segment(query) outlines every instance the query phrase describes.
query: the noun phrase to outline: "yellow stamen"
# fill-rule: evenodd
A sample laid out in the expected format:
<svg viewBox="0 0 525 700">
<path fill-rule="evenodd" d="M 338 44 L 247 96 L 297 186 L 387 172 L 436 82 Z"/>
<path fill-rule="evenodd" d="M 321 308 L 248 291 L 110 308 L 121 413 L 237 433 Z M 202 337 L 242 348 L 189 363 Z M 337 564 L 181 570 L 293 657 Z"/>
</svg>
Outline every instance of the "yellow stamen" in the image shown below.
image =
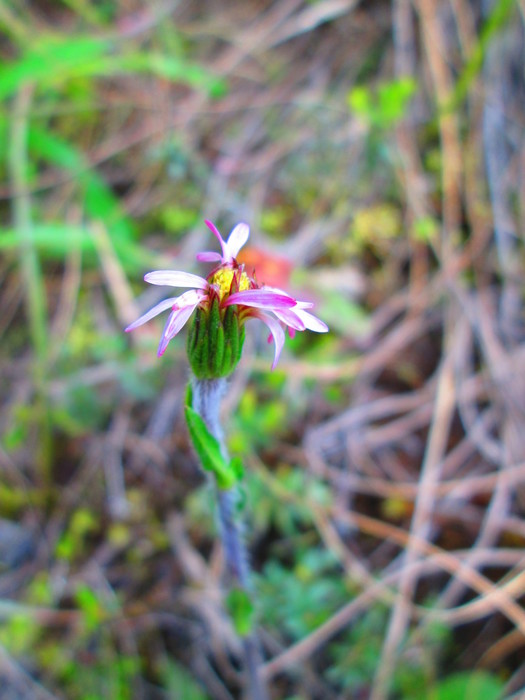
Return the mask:
<svg viewBox="0 0 525 700">
<path fill-rule="evenodd" d="M 242 291 L 250 289 L 250 280 L 247 274 L 231 268 L 220 268 L 209 281 L 212 284 L 218 286 L 219 290 L 219 295 L 221 302 L 225 295 L 229 294 L 234 276 L 238 274 L 238 291 Z"/>
</svg>

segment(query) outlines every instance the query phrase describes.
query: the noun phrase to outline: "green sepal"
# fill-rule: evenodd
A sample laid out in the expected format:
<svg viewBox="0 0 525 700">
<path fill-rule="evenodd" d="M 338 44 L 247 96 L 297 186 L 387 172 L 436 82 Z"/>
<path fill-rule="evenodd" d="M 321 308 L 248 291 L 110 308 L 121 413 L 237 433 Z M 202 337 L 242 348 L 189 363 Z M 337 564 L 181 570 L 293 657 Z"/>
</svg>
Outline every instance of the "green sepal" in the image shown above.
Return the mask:
<svg viewBox="0 0 525 700">
<path fill-rule="evenodd" d="M 231 366 L 233 365 L 232 358 L 233 358 L 232 354 L 232 350 L 231 343 L 227 342 L 226 341 L 224 347 L 223 366 L 226 367 Z"/>
<path fill-rule="evenodd" d="M 191 382 L 188 382 L 186 389 L 185 396 L 185 401 L 184 405 L 191 408 L 193 407 L 193 387 Z"/>
<path fill-rule="evenodd" d="M 222 456 L 221 449 L 218 441 L 209 431 L 202 417 L 190 406 L 186 404 L 185 409 L 185 416 L 191 440 L 195 450 L 199 457 L 203 469 L 214 474 L 219 488 L 223 490 L 229 490 L 235 485 L 239 478 L 239 471 L 237 460 L 233 460 L 229 462 Z"/>
<path fill-rule="evenodd" d="M 235 630 L 240 637 L 246 637 L 251 634 L 254 628 L 255 620 L 255 610 L 254 605 L 248 593 L 243 589 L 236 587 L 229 592 L 226 598 L 226 606 L 230 614 Z"/>
<path fill-rule="evenodd" d="M 244 325 L 240 325 L 239 332 L 239 338 L 238 347 L 237 351 L 236 364 L 240 361 L 241 356 L 245 338 L 245 329 Z"/>
<path fill-rule="evenodd" d="M 236 478 L 236 481 L 241 481 L 244 475 L 244 468 L 241 459 L 238 457 L 233 457 L 230 462 L 230 467 Z"/>
<path fill-rule="evenodd" d="M 209 308 L 198 308 L 194 317 L 188 336 L 187 350 L 190 363 L 194 375 L 199 379 L 213 379 L 229 376 L 235 369 L 241 357 L 245 336 L 244 322 L 240 320 L 238 311 L 236 307 L 221 308 L 219 298 L 215 297 L 211 300 Z"/>
<path fill-rule="evenodd" d="M 225 320 L 225 329 L 228 329 L 227 334 L 227 339 L 231 344 L 232 361 L 236 362 L 239 352 L 239 330 L 236 322 L 237 320 L 235 316 L 233 307 L 229 307 L 227 310 Z"/>
<path fill-rule="evenodd" d="M 219 374 L 222 370 L 223 366 L 224 354 L 225 347 L 224 338 L 224 329 L 221 323 L 218 328 L 217 333 L 217 340 L 215 348 L 215 352 L 212 356 L 212 364 L 213 368 L 214 376 L 219 376 Z"/>
</svg>

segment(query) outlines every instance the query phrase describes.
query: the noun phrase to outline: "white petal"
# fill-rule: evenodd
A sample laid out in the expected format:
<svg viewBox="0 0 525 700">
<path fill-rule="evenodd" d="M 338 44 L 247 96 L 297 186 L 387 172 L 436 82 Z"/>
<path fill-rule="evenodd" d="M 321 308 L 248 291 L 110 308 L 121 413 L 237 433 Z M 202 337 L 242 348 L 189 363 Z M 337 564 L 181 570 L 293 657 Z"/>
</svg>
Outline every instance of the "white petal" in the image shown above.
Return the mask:
<svg viewBox="0 0 525 700">
<path fill-rule="evenodd" d="M 249 226 L 245 223 L 238 223 L 231 232 L 226 244 L 226 250 L 231 259 L 236 257 L 241 249 L 245 244 L 249 237 Z"/>
<path fill-rule="evenodd" d="M 314 315 L 308 312 L 301 309 L 294 309 L 294 313 L 303 321 L 305 328 L 315 332 L 322 333 L 328 332 L 329 330 L 328 326 Z"/>
<path fill-rule="evenodd" d="M 272 365 L 272 370 L 276 368 L 285 340 L 285 334 L 279 322 L 272 317 L 262 312 L 255 312 L 254 314 L 268 326 L 275 345 L 274 361 Z"/>
<path fill-rule="evenodd" d="M 162 286 L 164 285 L 178 287 L 191 287 L 201 289 L 206 289 L 208 285 L 207 281 L 199 276 L 194 274 L 180 271 L 158 270 L 146 274 L 144 278 L 145 281 L 151 284 Z"/>
<path fill-rule="evenodd" d="M 158 348 L 157 355 L 160 357 L 165 351 L 169 342 L 184 326 L 192 314 L 196 306 L 189 305 L 184 307 L 175 309 L 170 315 L 163 331 Z"/>
<path fill-rule="evenodd" d="M 125 331 L 128 332 L 144 324 L 148 321 L 164 311 L 169 308 L 174 306 L 178 300 L 178 298 L 169 298 L 162 301 L 155 306 L 131 324 L 126 327 Z"/>
</svg>

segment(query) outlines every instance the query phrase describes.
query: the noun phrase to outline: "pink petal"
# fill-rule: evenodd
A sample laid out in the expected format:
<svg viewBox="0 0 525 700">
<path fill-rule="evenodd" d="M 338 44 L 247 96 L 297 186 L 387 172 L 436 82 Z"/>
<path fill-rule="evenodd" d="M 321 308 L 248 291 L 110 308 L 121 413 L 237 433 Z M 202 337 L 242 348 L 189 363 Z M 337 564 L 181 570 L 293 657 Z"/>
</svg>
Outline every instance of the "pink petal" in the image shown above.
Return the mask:
<svg viewBox="0 0 525 700">
<path fill-rule="evenodd" d="M 237 292 L 228 297 L 223 306 L 228 306 L 233 304 L 237 304 L 252 307 L 274 310 L 287 309 L 296 305 L 296 300 L 284 294 L 277 294 L 276 292 L 264 289 L 256 289 L 252 290 L 246 290 Z"/>
<path fill-rule="evenodd" d="M 201 289 L 206 289 L 208 285 L 207 281 L 199 276 L 194 274 L 180 271 L 158 270 L 146 274 L 144 278 L 145 281 L 151 284 L 162 286 L 164 285 L 178 287 L 191 287 Z"/>
<path fill-rule="evenodd" d="M 196 255 L 196 259 L 201 262 L 212 262 L 221 261 L 222 257 L 219 253 L 213 252 L 201 252 Z"/>
<path fill-rule="evenodd" d="M 264 285 L 262 288 L 265 290 L 272 291 L 280 295 L 290 296 L 288 293 L 278 288 L 267 285 Z M 310 308 L 315 305 L 311 302 L 301 301 L 296 300 L 297 308 L 303 308 L 301 309 Z"/>
<path fill-rule="evenodd" d="M 214 224 L 210 220 L 205 220 L 206 225 L 218 239 L 222 250 L 223 256 L 221 257 L 226 258 L 227 256 L 227 246 L 220 233 Z"/>
<path fill-rule="evenodd" d="M 278 311 L 273 312 L 277 317 L 286 326 L 292 327 L 294 331 L 303 331 L 306 327 L 303 322 L 295 312 L 295 307 L 292 309 L 282 309 Z"/>
<path fill-rule="evenodd" d="M 292 309 L 282 310 L 274 310 L 273 312 L 279 320 L 291 329 L 301 331 L 305 331 L 305 325 L 304 323 L 296 312 L 296 306 Z"/>
<path fill-rule="evenodd" d="M 143 315 L 138 319 L 126 327 L 125 331 L 129 332 L 142 325 L 167 309 L 174 306 L 178 299 L 179 298 L 169 298 L 162 301 L 155 306 Z"/>
<path fill-rule="evenodd" d="M 231 232 L 226 244 L 226 250 L 229 257 L 227 263 L 237 256 L 241 248 L 244 246 L 248 239 L 250 230 L 248 225 L 244 223 L 238 223 Z"/>
<path fill-rule="evenodd" d="M 262 312 L 256 312 L 253 314 L 266 324 L 269 329 L 275 344 L 275 349 L 274 360 L 272 366 L 272 370 L 276 368 L 285 340 L 285 334 L 279 322 L 272 317 Z"/>
</svg>

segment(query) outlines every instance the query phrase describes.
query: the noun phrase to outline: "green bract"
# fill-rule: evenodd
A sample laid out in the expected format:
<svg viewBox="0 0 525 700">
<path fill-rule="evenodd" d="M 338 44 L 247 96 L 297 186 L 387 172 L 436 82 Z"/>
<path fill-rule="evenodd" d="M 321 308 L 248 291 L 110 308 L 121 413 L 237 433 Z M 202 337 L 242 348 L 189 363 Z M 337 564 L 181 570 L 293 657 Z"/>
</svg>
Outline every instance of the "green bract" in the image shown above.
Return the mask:
<svg viewBox="0 0 525 700">
<path fill-rule="evenodd" d="M 193 320 L 188 336 L 187 351 L 192 371 L 197 379 L 214 379 L 229 376 L 234 370 L 240 360 L 245 336 L 244 324 L 240 322 L 238 308 L 234 306 L 221 309 L 218 297 L 214 297 L 209 309 L 198 308 Z"/>
</svg>

